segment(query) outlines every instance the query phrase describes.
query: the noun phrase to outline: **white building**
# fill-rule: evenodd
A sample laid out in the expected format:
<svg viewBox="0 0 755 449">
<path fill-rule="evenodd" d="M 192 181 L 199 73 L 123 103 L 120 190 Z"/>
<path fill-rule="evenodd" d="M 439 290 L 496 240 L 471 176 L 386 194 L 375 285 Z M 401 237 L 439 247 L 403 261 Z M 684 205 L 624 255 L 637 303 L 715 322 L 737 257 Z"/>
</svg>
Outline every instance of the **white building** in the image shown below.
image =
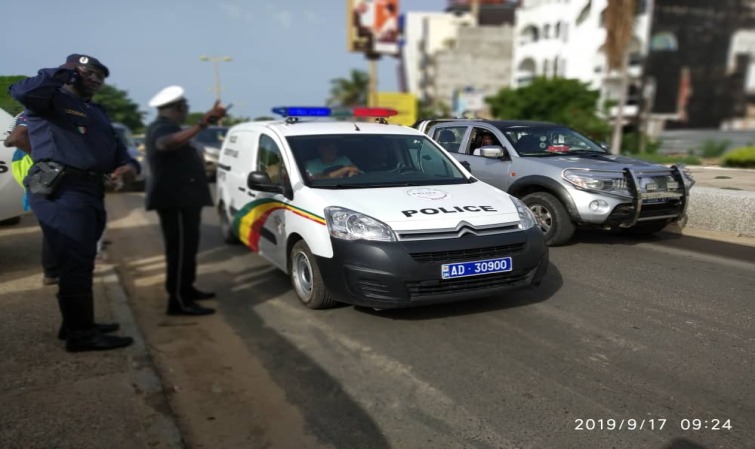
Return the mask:
<svg viewBox="0 0 755 449">
<path fill-rule="evenodd" d="M 407 12 L 405 16 L 404 37 L 404 44 L 402 49 L 403 73 L 406 90 L 415 95 L 421 100 L 431 100 L 435 98 L 434 86 L 436 77 L 435 67 L 433 58 L 437 51 L 449 48 L 457 39 L 459 28 L 474 26 L 475 21 L 469 13 L 457 14 L 438 12 Z"/>
<path fill-rule="evenodd" d="M 524 0 L 516 12 L 516 21 L 514 57 L 514 74 L 511 85 L 516 88 L 525 85 L 538 76 L 552 77 L 557 76 L 587 82 L 592 89 L 601 91 L 601 100 L 618 100 L 620 80 L 617 71 L 609 71 L 603 49 L 606 37 L 603 19 L 608 0 Z M 638 91 L 642 68 L 641 63 L 647 49 L 651 13 L 649 6 L 652 2 L 648 0 L 638 0 L 640 8 L 630 49 L 630 94 L 624 116 L 636 115 Z"/>
</svg>

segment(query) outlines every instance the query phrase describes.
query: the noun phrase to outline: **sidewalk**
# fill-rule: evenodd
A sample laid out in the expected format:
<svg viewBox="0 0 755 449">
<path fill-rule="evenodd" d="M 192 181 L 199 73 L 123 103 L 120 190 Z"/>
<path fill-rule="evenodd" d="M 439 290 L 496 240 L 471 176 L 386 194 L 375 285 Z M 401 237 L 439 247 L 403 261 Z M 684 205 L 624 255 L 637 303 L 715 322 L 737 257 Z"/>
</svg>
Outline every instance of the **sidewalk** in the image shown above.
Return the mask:
<svg viewBox="0 0 755 449">
<path fill-rule="evenodd" d="M 113 266 L 108 264 L 97 265 L 95 277 L 96 317 L 102 321 L 114 320 L 121 324 L 120 334 L 135 337 L 134 345 L 120 350 L 71 354 L 65 351 L 63 342 L 56 338 L 60 318 L 55 297 L 56 286 L 43 287 L 39 252 L 41 234 L 33 215 L 25 215 L 19 225 L 0 228 L 0 319 L 3 323 L 0 332 L 0 448 L 92 448 L 115 447 L 126 449 L 163 448 L 180 448 L 185 447 L 171 414 L 160 382 L 137 327 Z"/>
</svg>

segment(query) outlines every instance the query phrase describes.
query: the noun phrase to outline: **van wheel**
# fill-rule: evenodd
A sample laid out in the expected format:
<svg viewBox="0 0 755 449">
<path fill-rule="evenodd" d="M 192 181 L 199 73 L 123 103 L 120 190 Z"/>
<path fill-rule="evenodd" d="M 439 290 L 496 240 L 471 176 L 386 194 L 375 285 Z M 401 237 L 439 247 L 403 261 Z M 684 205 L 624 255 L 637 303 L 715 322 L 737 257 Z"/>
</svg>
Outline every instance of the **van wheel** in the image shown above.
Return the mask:
<svg viewBox="0 0 755 449">
<path fill-rule="evenodd" d="M 289 273 L 295 293 L 300 301 L 309 308 L 314 309 L 323 309 L 332 307 L 337 304 L 325 287 L 320 271 L 315 259 L 307 245 L 303 240 L 299 240 L 291 249 L 289 260 Z"/>
<path fill-rule="evenodd" d="M 576 228 L 565 208 L 559 200 L 549 193 L 541 192 L 537 192 L 525 196 L 522 200 L 534 214 L 537 219 L 539 226 L 544 234 L 547 246 L 557 246 L 562 245 L 571 239 L 575 232 Z"/>
<path fill-rule="evenodd" d="M 240 243 L 238 238 L 233 231 L 232 226 L 229 220 L 222 204 L 218 207 L 219 223 L 220 231 L 223 242 L 227 244 L 236 244 Z"/>
</svg>

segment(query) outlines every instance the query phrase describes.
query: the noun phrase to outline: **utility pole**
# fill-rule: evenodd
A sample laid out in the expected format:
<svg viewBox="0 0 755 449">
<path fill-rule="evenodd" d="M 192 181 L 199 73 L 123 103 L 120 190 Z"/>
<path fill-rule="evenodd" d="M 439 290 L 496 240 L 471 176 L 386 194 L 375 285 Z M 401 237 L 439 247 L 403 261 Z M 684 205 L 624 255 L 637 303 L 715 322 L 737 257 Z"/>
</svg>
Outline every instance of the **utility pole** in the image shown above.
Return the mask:
<svg viewBox="0 0 755 449">
<path fill-rule="evenodd" d="M 377 106 L 378 78 L 378 62 L 381 56 L 377 53 L 371 52 L 365 53 L 369 63 L 369 76 L 368 99 L 367 97 L 368 106 L 373 107 Z"/>
<path fill-rule="evenodd" d="M 215 85 L 214 89 L 215 93 L 215 97 L 217 101 L 220 101 L 222 88 L 220 78 L 220 62 L 228 62 L 232 61 L 232 58 L 227 56 L 206 56 L 204 55 L 199 57 L 200 61 L 208 61 L 213 63 L 214 67 L 214 75 Z"/>
</svg>

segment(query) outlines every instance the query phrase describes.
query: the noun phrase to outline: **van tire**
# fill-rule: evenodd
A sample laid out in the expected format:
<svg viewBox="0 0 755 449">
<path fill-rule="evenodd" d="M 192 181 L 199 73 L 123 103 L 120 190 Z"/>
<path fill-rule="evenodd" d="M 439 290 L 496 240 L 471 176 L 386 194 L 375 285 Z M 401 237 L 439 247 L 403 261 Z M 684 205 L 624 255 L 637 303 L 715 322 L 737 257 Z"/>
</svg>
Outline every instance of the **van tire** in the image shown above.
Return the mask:
<svg viewBox="0 0 755 449">
<path fill-rule="evenodd" d="M 549 246 L 557 246 L 562 245 L 569 241 L 575 233 L 576 227 L 565 208 L 559 200 L 551 194 L 544 192 L 536 192 L 525 196 L 522 200 L 535 215 L 539 225 L 544 234 L 546 244 Z"/>
<path fill-rule="evenodd" d="M 239 244 L 240 241 L 233 231 L 233 229 L 225 211 L 225 208 L 222 203 L 218 207 L 219 225 L 221 236 L 224 243 L 232 245 L 233 244 Z"/>
<path fill-rule="evenodd" d="M 299 240 L 293 246 L 290 252 L 289 259 L 289 274 L 295 293 L 300 301 L 307 307 L 311 309 L 324 309 L 333 307 L 338 304 L 332 297 L 325 287 L 319 268 L 315 259 L 307 245 L 303 240 Z"/>
</svg>

